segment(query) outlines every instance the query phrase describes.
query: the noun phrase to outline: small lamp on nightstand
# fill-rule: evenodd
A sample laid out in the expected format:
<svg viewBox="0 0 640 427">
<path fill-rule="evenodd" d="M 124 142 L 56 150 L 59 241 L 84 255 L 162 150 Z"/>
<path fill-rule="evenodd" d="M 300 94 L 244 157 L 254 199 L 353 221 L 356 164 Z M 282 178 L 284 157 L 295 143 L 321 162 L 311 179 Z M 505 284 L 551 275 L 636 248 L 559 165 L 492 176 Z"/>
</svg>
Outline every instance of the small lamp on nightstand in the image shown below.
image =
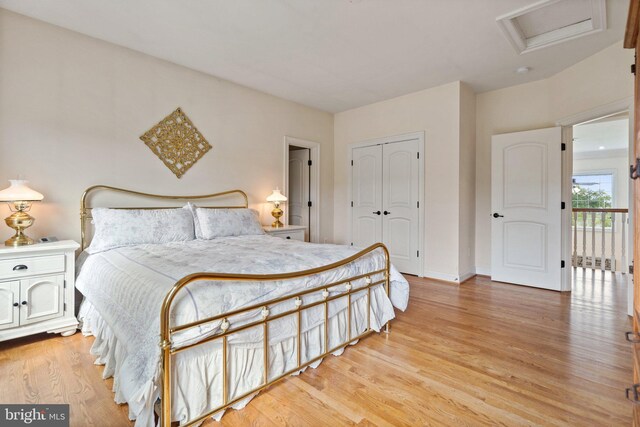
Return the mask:
<svg viewBox="0 0 640 427">
<path fill-rule="evenodd" d="M 16 246 L 29 245 L 35 242 L 30 238 L 24 234 L 23 230 L 31 226 L 35 219 L 27 213 L 30 210 L 32 201 L 41 201 L 44 196 L 40 193 L 27 187 L 28 180 L 9 180 L 11 184 L 8 188 L 0 191 L 0 202 L 7 202 L 12 214 L 4 220 L 8 226 L 16 230 L 16 234 L 5 242 L 5 246 Z"/>
<path fill-rule="evenodd" d="M 274 203 L 274 208 L 272 211 L 272 215 L 276 220 L 272 224 L 272 228 L 278 228 L 283 226 L 283 224 L 280 220 L 280 218 L 283 214 L 283 212 L 280 208 L 280 203 L 287 201 L 287 197 L 282 194 L 278 188 L 276 188 L 271 195 L 267 197 L 266 201 Z"/>
</svg>

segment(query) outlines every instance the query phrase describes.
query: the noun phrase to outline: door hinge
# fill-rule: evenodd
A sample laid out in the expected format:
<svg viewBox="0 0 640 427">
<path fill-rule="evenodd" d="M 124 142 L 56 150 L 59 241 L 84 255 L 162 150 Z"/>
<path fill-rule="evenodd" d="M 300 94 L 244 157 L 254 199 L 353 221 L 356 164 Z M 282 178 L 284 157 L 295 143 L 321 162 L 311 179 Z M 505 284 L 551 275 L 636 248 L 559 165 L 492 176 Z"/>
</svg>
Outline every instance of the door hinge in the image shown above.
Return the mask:
<svg viewBox="0 0 640 427">
<path fill-rule="evenodd" d="M 312 202 L 310 201 L 308 201 L 308 207 L 312 207 Z"/>
<path fill-rule="evenodd" d="M 419 249 L 417 252 L 417 257 L 419 257 Z"/>
<path fill-rule="evenodd" d="M 561 151 L 566 151 L 566 143 L 561 143 Z"/>
<path fill-rule="evenodd" d="M 636 180 L 639 176 L 640 177 L 639 173 L 640 171 L 640 158 L 636 158 L 635 165 L 630 165 L 630 179 Z"/>
<path fill-rule="evenodd" d="M 417 201 L 417 208 L 419 208 L 419 201 Z"/>
<path fill-rule="evenodd" d="M 417 159 L 421 158 L 420 157 L 420 153 L 418 151 L 417 155 Z"/>
<path fill-rule="evenodd" d="M 67 289 L 66 288 L 67 283 L 66 279 L 63 281 L 63 288 Z"/>
<path fill-rule="evenodd" d="M 351 203 L 351 207 L 355 206 L 354 205 L 352 200 Z"/>
<path fill-rule="evenodd" d="M 308 160 L 308 166 L 312 166 L 312 160 Z"/>
<path fill-rule="evenodd" d="M 355 165 L 354 164 L 353 160 L 351 160 L 351 166 Z"/>
<path fill-rule="evenodd" d="M 561 262 L 561 268 L 565 268 L 565 262 L 563 259 Z"/>
<path fill-rule="evenodd" d="M 561 209 L 564 209 L 562 210 L 566 209 L 566 205 L 565 202 L 561 202 Z"/>
<path fill-rule="evenodd" d="M 63 311 L 65 311 L 66 313 L 67 309 L 67 305 L 65 302 L 63 305 Z"/>
<path fill-rule="evenodd" d="M 635 75 L 636 73 L 636 64 L 634 63 L 635 64 L 631 64 L 631 73 Z"/>
</svg>

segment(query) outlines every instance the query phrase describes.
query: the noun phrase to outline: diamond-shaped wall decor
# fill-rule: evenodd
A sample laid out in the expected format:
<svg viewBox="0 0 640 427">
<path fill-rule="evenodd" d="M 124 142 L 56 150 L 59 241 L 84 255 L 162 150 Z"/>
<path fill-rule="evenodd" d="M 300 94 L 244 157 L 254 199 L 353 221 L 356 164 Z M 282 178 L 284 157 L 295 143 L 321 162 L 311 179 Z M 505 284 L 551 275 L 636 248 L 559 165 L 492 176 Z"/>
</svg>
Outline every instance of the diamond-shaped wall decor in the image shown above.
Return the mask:
<svg viewBox="0 0 640 427">
<path fill-rule="evenodd" d="M 184 174 L 190 168 L 208 151 L 212 148 L 206 140 L 180 108 L 177 109 L 144 134 L 140 138 L 164 163 L 178 178 L 181 178 Z"/>
</svg>

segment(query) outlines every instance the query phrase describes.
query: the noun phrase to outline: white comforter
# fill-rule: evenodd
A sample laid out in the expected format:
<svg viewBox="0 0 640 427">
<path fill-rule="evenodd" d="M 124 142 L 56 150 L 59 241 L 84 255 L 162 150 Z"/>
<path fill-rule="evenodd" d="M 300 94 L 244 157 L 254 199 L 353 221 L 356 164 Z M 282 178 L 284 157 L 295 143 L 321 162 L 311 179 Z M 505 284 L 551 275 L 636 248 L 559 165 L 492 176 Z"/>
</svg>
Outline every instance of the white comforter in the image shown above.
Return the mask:
<svg viewBox="0 0 640 427">
<path fill-rule="evenodd" d="M 158 394 L 160 353 L 159 346 L 159 316 L 162 299 L 177 280 L 191 273 L 203 271 L 226 273 L 271 274 L 303 270 L 329 264 L 349 256 L 356 252 L 352 247 L 312 244 L 285 240 L 268 236 L 243 236 L 155 245 L 141 245 L 116 249 L 91 255 L 83 262 L 76 284 L 89 303 L 83 313 L 97 311 L 120 348 L 110 350 L 119 357 L 115 374 L 116 400 L 129 403 L 131 419 L 138 419 L 137 425 L 148 425 L 153 421 L 152 408 Z M 380 250 L 339 269 L 301 279 L 278 282 L 241 283 L 233 282 L 197 282 L 191 285 L 176 298 L 172 315 L 172 324 L 180 324 L 211 316 L 237 308 L 269 300 L 307 288 L 311 288 L 364 273 L 384 268 L 384 257 Z M 394 316 L 392 304 L 404 311 L 408 301 L 409 287 L 405 279 L 392 266 L 391 279 L 391 303 L 381 286 L 374 289 L 372 293 L 371 327 L 377 330 Z M 284 343 L 295 334 L 296 326 L 290 315 L 270 327 L 270 344 Z M 220 322 L 189 330 L 174 339 L 174 347 L 195 341 L 218 331 Z M 261 334 L 254 329 L 232 336 L 229 341 L 236 346 L 260 348 Z M 311 332 L 324 322 L 320 307 L 303 312 L 303 331 Z M 259 311 L 232 319 L 233 326 L 259 318 Z M 345 309 L 345 301 L 339 300 L 330 305 L 330 317 Z M 281 305 L 271 309 L 272 314 L 292 307 Z M 362 292 L 358 306 L 362 310 L 366 301 Z M 355 322 L 353 334 L 362 331 L 362 325 Z M 307 361 L 314 355 L 306 353 Z M 94 330 L 98 328 L 94 315 Z"/>
</svg>

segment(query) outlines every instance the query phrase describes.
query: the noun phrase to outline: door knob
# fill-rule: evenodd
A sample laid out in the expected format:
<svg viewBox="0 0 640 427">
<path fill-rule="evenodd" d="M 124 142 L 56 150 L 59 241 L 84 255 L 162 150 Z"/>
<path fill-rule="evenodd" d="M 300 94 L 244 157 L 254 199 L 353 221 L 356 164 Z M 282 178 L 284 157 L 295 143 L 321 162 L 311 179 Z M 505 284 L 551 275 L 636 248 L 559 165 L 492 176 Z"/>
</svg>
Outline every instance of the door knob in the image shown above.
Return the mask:
<svg viewBox="0 0 640 427">
<path fill-rule="evenodd" d="M 22 301 L 21 304 L 23 305 L 27 305 L 27 301 Z"/>
<path fill-rule="evenodd" d="M 373 214 L 380 215 L 381 215 L 381 211 L 379 210 L 374 212 L 373 213 Z"/>
<path fill-rule="evenodd" d="M 386 209 L 383 213 L 384 215 L 388 215 L 392 213 L 390 211 L 386 211 Z"/>
<path fill-rule="evenodd" d="M 493 216 L 495 218 L 504 217 L 504 216 L 497 213 L 493 213 L 492 217 Z"/>
<path fill-rule="evenodd" d="M 14 302 L 13 305 L 14 307 L 18 307 L 19 305 L 19 303 L 18 302 Z"/>
</svg>

